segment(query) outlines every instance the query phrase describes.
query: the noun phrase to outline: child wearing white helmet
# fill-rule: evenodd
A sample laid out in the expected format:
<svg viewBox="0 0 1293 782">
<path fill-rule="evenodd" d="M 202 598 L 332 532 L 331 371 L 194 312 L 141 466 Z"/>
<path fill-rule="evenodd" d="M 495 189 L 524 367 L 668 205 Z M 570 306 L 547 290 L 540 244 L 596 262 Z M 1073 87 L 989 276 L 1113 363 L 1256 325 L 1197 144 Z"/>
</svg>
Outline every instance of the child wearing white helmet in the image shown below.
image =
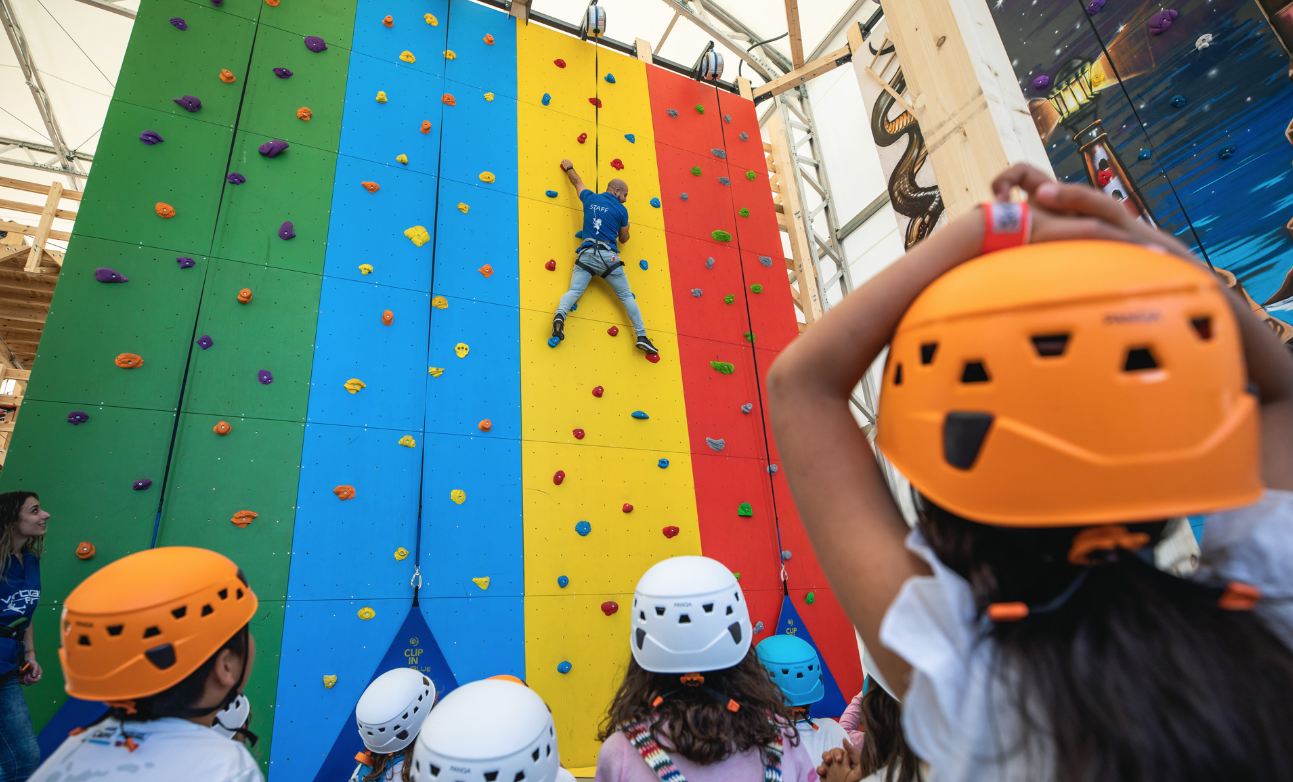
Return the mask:
<svg viewBox="0 0 1293 782">
<path fill-rule="evenodd" d="M 781 690 L 796 719 L 795 726 L 811 760 L 816 762 L 831 750 L 840 748 L 850 740 L 838 721 L 827 718 L 812 719 L 808 716 L 809 707 L 826 697 L 820 658 L 813 646 L 806 641 L 793 635 L 774 635 L 761 642 L 756 649 L 757 656 Z"/>
<path fill-rule="evenodd" d="M 734 574 L 719 562 L 705 557 L 687 556 L 664 560 L 648 570 L 637 584 L 632 607 L 631 656 L 627 671 L 603 724 L 596 776 L 597 782 L 726 782 L 736 780 L 755 780 L 809 782 L 816 779 L 815 762 L 800 743 L 791 710 L 751 648 L 752 627 L 745 598 Z"/>
<path fill-rule="evenodd" d="M 399 668 L 382 673 L 365 690 L 355 709 L 359 733 L 367 750 L 356 755 L 359 764 L 350 778 L 350 782 L 373 782 L 377 780 L 397 780 L 411 782 L 409 757 L 412 753 L 412 746 L 437 699 L 435 686 L 428 677 L 413 668 Z"/>
</svg>

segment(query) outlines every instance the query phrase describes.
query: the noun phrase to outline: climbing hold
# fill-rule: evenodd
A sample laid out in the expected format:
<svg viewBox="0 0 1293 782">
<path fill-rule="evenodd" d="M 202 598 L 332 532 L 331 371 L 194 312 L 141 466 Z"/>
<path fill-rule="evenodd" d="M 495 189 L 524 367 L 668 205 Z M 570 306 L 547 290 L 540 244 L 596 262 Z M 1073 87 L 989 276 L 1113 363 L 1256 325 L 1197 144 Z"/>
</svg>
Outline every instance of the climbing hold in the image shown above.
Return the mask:
<svg viewBox="0 0 1293 782">
<path fill-rule="evenodd" d="M 750 217 L 750 212 L 748 208 L 742 208 L 738 210 L 738 214 L 742 217 Z"/>
<path fill-rule="evenodd" d="M 373 193 L 377 192 L 380 188 L 380 186 L 377 182 L 365 181 L 360 183 L 368 192 Z"/>
<path fill-rule="evenodd" d="M 231 425 L 225 421 L 219 421 L 213 428 L 214 433 L 220 436 L 224 436 L 231 432 Z"/>
<path fill-rule="evenodd" d="M 174 17 L 169 19 L 169 23 L 180 31 L 187 31 L 187 25 L 184 19 L 179 17 Z"/>
<path fill-rule="evenodd" d="M 464 504 L 466 497 L 465 491 L 459 489 L 455 489 L 450 492 L 450 499 L 456 504 Z"/>
<path fill-rule="evenodd" d="M 628 514 L 626 513 L 630 513 L 634 510 L 633 505 L 628 503 L 624 503 L 622 507 L 622 512 Z"/>
<path fill-rule="evenodd" d="M 373 266 L 370 264 L 361 264 L 358 268 L 362 275 L 367 275 L 373 271 Z"/>
<path fill-rule="evenodd" d="M 186 257 L 177 257 L 176 261 L 181 269 L 194 267 L 196 263 L 192 258 Z"/>
<path fill-rule="evenodd" d="M 792 553 L 788 550 L 782 550 L 781 555 L 783 561 L 788 561 L 792 557 Z"/>
<path fill-rule="evenodd" d="M 550 348 L 554 348 L 558 346 L 561 342 L 560 338 L 553 336 L 555 337 L 550 337 L 547 341 L 547 343 Z"/>
<path fill-rule="evenodd" d="M 808 592 L 805 597 L 805 603 L 810 605 L 815 603 L 815 594 L 812 592 Z"/>
<path fill-rule="evenodd" d="M 619 331 L 617 326 L 612 326 L 607 329 L 607 332 L 610 336 L 614 337 L 618 335 Z"/>
<path fill-rule="evenodd" d="M 483 40 L 486 45 L 493 45 L 495 42 L 493 35 L 488 33 L 484 36 Z"/>
<path fill-rule="evenodd" d="M 198 111 L 201 107 L 201 101 L 196 97 L 187 95 L 180 98 L 173 99 L 173 101 L 191 113 Z"/>
<path fill-rule="evenodd" d="M 593 388 L 591 392 L 594 397 L 600 398 L 604 395 L 604 388 L 600 385 Z"/>
<path fill-rule="evenodd" d="M 655 208 L 660 208 L 661 204 L 659 198 L 655 197 L 650 199 L 650 205 Z"/>
<path fill-rule="evenodd" d="M 1086 7 L 1086 12 L 1090 15 L 1094 15 L 1100 11 L 1104 7 L 1106 0 L 1091 0 Z"/>
<path fill-rule="evenodd" d="M 125 276 L 110 268 L 106 267 L 100 267 L 95 270 L 94 276 L 97 281 L 103 283 L 125 283 L 129 281 Z"/>
<path fill-rule="evenodd" d="M 739 139 L 742 141 L 747 141 L 748 139 L 748 133 L 742 131 L 739 135 Z"/>
<path fill-rule="evenodd" d="M 88 541 L 84 541 L 79 543 L 75 551 L 76 556 L 82 560 L 89 560 L 95 555 L 96 549 L 94 545 Z"/>
<path fill-rule="evenodd" d="M 400 547 L 395 550 L 393 556 L 397 561 L 401 561 L 407 557 L 409 553 L 404 547 Z"/>
<path fill-rule="evenodd" d="M 648 264 L 647 260 L 643 259 L 639 263 L 640 268 L 643 270 L 648 270 Z"/>
<path fill-rule="evenodd" d="M 146 131 L 140 134 L 140 140 L 147 145 L 151 146 L 159 143 L 163 143 L 164 139 L 159 134 L 154 131 Z"/>
<path fill-rule="evenodd" d="M 707 258 L 705 265 L 707 269 L 712 269 L 712 268 L 716 260 L 712 257 Z"/>
<path fill-rule="evenodd" d="M 617 170 L 623 170 L 625 166 L 621 160 L 615 157 L 610 163 L 611 166 Z"/>
<path fill-rule="evenodd" d="M 424 19 L 427 24 L 433 26 L 438 26 L 438 20 L 432 13 L 428 13 L 424 15 Z"/>
<path fill-rule="evenodd" d="M 557 580 L 559 587 L 564 588 L 568 585 L 569 581 L 568 577 L 564 575 L 560 575 Z"/>
<path fill-rule="evenodd" d="M 387 94 L 383 91 L 378 91 L 375 98 L 376 102 L 381 103 L 387 103 L 388 101 Z"/>
<path fill-rule="evenodd" d="M 646 360 L 651 363 L 657 363 L 660 361 L 660 357 L 659 353 L 646 353 L 645 356 Z"/>
<path fill-rule="evenodd" d="M 325 689 L 330 689 L 337 683 L 338 677 L 335 675 L 323 675 L 322 679 Z"/>
<path fill-rule="evenodd" d="M 575 527 L 575 531 L 581 536 L 587 536 L 591 531 L 591 526 L 589 522 L 585 521 L 579 521 Z"/>
<path fill-rule="evenodd" d="M 763 288 L 761 284 L 755 283 L 750 286 L 751 293 L 759 294 L 762 292 Z"/>
<path fill-rule="evenodd" d="M 603 613 L 607 616 L 609 616 L 617 612 L 619 608 L 618 604 L 614 601 L 605 601 L 600 606 Z"/>
<path fill-rule="evenodd" d="M 679 534 L 680 530 L 678 526 L 667 526 L 663 528 L 662 532 L 666 538 L 671 539 Z"/>
<path fill-rule="evenodd" d="M 1107 186 L 1113 178 L 1113 172 L 1109 170 L 1105 170 L 1097 173 L 1097 184 L 1101 187 Z"/>
<path fill-rule="evenodd" d="M 457 206 L 459 211 L 465 214 L 469 212 L 469 206 L 465 203 L 460 202 Z"/>
<path fill-rule="evenodd" d="M 588 102 L 598 108 L 602 108 L 602 103 L 599 98 L 594 97 L 588 99 Z"/>
<path fill-rule="evenodd" d="M 67 415 L 67 421 L 75 426 L 88 421 L 89 419 L 88 415 L 81 411 L 73 411 Z"/>
<path fill-rule="evenodd" d="M 688 201 L 690 199 L 689 198 L 688 194 L 684 192 L 680 194 L 680 199 L 684 201 Z"/>
<path fill-rule="evenodd" d="M 163 202 L 158 202 L 155 206 L 155 212 L 161 217 L 165 219 L 169 219 L 175 216 L 176 212 L 172 206 Z"/>
<path fill-rule="evenodd" d="M 587 133 L 581 133 L 577 138 L 577 142 L 581 144 L 585 143 L 587 139 Z"/>
<path fill-rule="evenodd" d="M 273 383 L 273 376 L 271 372 L 267 370 L 260 370 L 258 373 L 258 379 L 261 384 L 268 385 Z"/>
<path fill-rule="evenodd" d="M 471 579 L 481 590 L 487 590 L 490 583 L 490 577 L 487 576 L 483 577 L 477 577 Z"/>
<path fill-rule="evenodd" d="M 604 78 L 605 81 L 612 84 L 616 83 L 615 76 L 614 78 L 613 74 L 608 73 Z"/>
<path fill-rule="evenodd" d="M 456 53 L 451 50 L 445 50 L 443 53 L 444 58 L 448 60 L 452 60 L 456 59 Z M 409 60 L 411 62 L 413 61 Z"/>
<path fill-rule="evenodd" d="M 213 339 L 208 335 L 203 335 L 197 340 L 197 344 L 202 350 L 206 350 L 213 346 Z"/>
<path fill-rule="evenodd" d="M 443 296 L 435 296 L 432 298 L 431 307 L 439 309 L 448 309 L 448 304 L 447 299 Z"/>
<path fill-rule="evenodd" d="M 393 28 L 393 17 L 390 15 L 386 15 L 382 21 L 383 25 L 389 28 Z"/>
<path fill-rule="evenodd" d="M 338 485 L 333 490 L 333 492 L 341 502 L 352 499 L 355 497 L 355 487 L 348 485 Z"/>
<path fill-rule="evenodd" d="M 582 240 L 584 236 L 582 230 L 575 233 L 575 238 L 580 239 Z"/>
<path fill-rule="evenodd" d="M 370 607 L 363 607 L 356 615 L 362 620 L 369 620 L 376 616 L 376 612 Z"/>
<path fill-rule="evenodd" d="M 318 53 L 327 49 L 326 44 L 322 38 L 317 36 L 305 36 L 303 42 L 307 49 L 314 53 Z"/>
<path fill-rule="evenodd" d="M 756 179 L 756 175 L 754 171 L 746 171 L 746 177 L 749 181 L 753 181 Z"/>
<path fill-rule="evenodd" d="M 399 55 L 398 59 L 408 63 L 412 63 L 416 61 L 415 57 L 410 51 L 406 50 Z"/>
<path fill-rule="evenodd" d="M 128 353 L 123 353 L 116 356 L 115 363 L 119 368 L 133 369 L 142 366 L 144 362 L 140 355 Z"/>
<path fill-rule="evenodd" d="M 759 256 L 758 260 L 760 264 L 767 268 L 771 268 L 773 264 L 771 256 Z"/>
<path fill-rule="evenodd" d="M 265 0 L 266 4 L 272 7 L 276 7 L 280 4 L 280 0 Z"/>
<path fill-rule="evenodd" d="M 714 451 L 722 451 L 725 447 L 725 439 L 717 439 L 706 437 L 705 440 L 707 445 Z"/>
<path fill-rule="evenodd" d="M 724 150 L 720 149 L 711 149 L 711 153 L 717 158 L 722 159 L 726 159 L 726 154 Z"/>
<path fill-rule="evenodd" d="M 730 124 L 732 120 L 730 114 L 724 114 L 723 116 L 725 123 Z"/>
<path fill-rule="evenodd" d="M 702 172 L 701 168 L 697 166 L 693 166 L 690 170 L 690 173 L 695 176 L 701 176 Z"/>
<path fill-rule="evenodd" d="M 430 121 L 423 121 L 421 127 L 421 134 L 429 134 L 432 126 Z"/>
<path fill-rule="evenodd" d="M 285 221 L 280 227 L 278 234 L 279 238 L 285 240 L 289 240 L 296 237 L 293 224 L 291 221 Z"/>
<path fill-rule="evenodd" d="M 774 464 L 770 464 L 768 468 L 768 472 L 775 475 L 778 471 L 778 466 Z"/>
<path fill-rule="evenodd" d="M 725 187 L 730 187 L 730 179 L 727 177 L 718 177 L 718 181 Z"/>
<path fill-rule="evenodd" d="M 666 469 L 669 465 L 669 460 L 662 458 L 657 462 L 659 469 Z"/>
<path fill-rule="evenodd" d="M 147 490 L 152 484 L 151 479 L 146 478 L 135 481 L 132 488 L 137 491 Z"/>
<path fill-rule="evenodd" d="M 1218 157 L 1221 159 L 1228 159 L 1233 156 L 1236 151 L 1236 145 L 1229 145 L 1222 148 L 1218 153 Z"/>
<path fill-rule="evenodd" d="M 1036 77 L 1033 81 L 1034 88 L 1042 89 L 1046 88 L 1050 82 L 1049 76 L 1044 74 Z"/>
<path fill-rule="evenodd" d="M 570 662 L 566 661 L 562 661 L 557 667 L 558 672 L 564 674 L 568 673 L 572 667 Z"/>
<path fill-rule="evenodd" d="M 1151 35 L 1156 36 L 1161 34 L 1171 27 L 1173 22 L 1179 15 L 1177 11 L 1172 9 L 1167 9 L 1159 12 L 1150 17 L 1149 22 L 1149 31 Z"/>
<path fill-rule="evenodd" d="M 701 297 L 703 292 L 700 288 L 695 288 L 691 290 L 692 295 L 697 298 Z"/>
<path fill-rule="evenodd" d="M 443 368 L 429 367 L 429 374 L 434 377 L 439 377 L 443 374 L 444 370 Z"/>
<path fill-rule="evenodd" d="M 550 94 L 546 93 L 542 96 L 541 102 L 545 106 L 549 105 L 551 98 Z"/>
<path fill-rule="evenodd" d="M 711 361 L 710 366 L 721 374 L 730 375 L 734 373 L 734 365 L 728 362 L 716 361 Z"/>
<path fill-rule="evenodd" d="M 673 118 L 678 118 L 678 112 L 673 109 L 668 109 L 667 112 L 668 115 Z"/>
<path fill-rule="evenodd" d="M 564 471 L 558 470 L 553 477 L 553 481 L 554 485 L 561 485 L 566 477 Z"/>
<path fill-rule="evenodd" d="M 261 155 L 267 157 L 272 158 L 287 150 L 290 145 L 285 141 L 275 139 L 259 146 L 258 150 Z"/>
<path fill-rule="evenodd" d="M 416 246 L 421 247 L 431 239 L 428 231 L 424 226 L 416 225 L 405 230 L 404 235 L 410 239 Z"/>
<path fill-rule="evenodd" d="M 756 341 L 753 332 L 744 332 L 744 338 L 752 344 Z"/>
<path fill-rule="evenodd" d="M 488 171 L 484 171 L 480 173 L 478 178 L 483 182 L 487 183 L 491 183 L 495 182 L 495 175 Z"/>
<path fill-rule="evenodd" d="M 294 74 L 292 70 L 285 68 L 277 67 L 273 68 L 273 72 L 279 79 L 290 79 Z"/>
<path fill-rule="evenodd" d="M 716 240 L 716 241 L 725 242 L 731 241 L 732 235 L 728 232 L 721 230 L 716 230 L 712 232 L 712 238 Z"/>
<path fill-rule="evenodd" d="M 565 68 L 567 63 L 562 59 L 558 58 L 553 61 L 555 65 L 559 68 Z"/>
<path fill-rule="evenodd" d="M 478 429 L 483 432 L 489 432 L 492 427 L 492 422 L 488 419 L 482 419 L 478 424 Z"/>
<path fill-rule="evenodd" d="M 636 411 L 631 414 L 633 418 L 641 420 L 645 420 L 649 419 L 649 415 L 643 411 Z"/>
<path fill-rule="evenodd" d="M 635 143 L 635 138 L 634 134 L 625 134 L 625 139 L 629 141 L 631 143 Z"/>
<path fill-rule="evenodd" d="M 585 434 L 584 430 L 580 428 L 577 428 L 572 431 L 574 437 L 579 440 L 581 440 L 584 438 Z"/>
<path fill-rule="evenodd" d="M 219 79 L 226 84 L 236 82 L 236 76 L 232 72 L 227 69 L 222 69 L 219 74 Z"/>
<path fill-rule="evenodd" d="M 557 191 L 551 190 L 547 190 L 545 193 L 548 198 L 554 198 L 558 195 Z"/>
<path fill-rule="evenodd" d="M 695 109 L 697 113 L 704 114 L 706 110 L 702 104 L 696 104 Z"/>
<path fill-rule="evenodd" d="M 756 634 L 762 632 L 764 628 L 762 621 L 758 621 L 754 626 L 752 631 Z M 739 574 L 736 574 L 738 578 L 739 580 Z"/>
<path fill-rule="evenodd" d="M 555 271 L 556 267 L 555 259 L 551 259 L 543 265 L 547 270 L 551 271 Z"/>
<path fill-rule="evenodd" d="M 396 157 L 397 162 L 406 165 L 408 164 L 408 158 L 406 154 L 401 154 Z"/>
<path fill-rule="evenodd" d="M 456 99 L 452 94 L 446 93 L 442 95 L 442 101 L 445 105 L 454 106 L 456 105 Z"/>
<path fill-rule="evenodd" d="M 249 288 L 243 288 L 237 295 L 237 300 L 243 304 L 249 303 L 253 298 L 253 294 Z"/>
<path fill-rule="evenodd" d="M 235 513 L 231 518 L 231 523 L 240 528 L 244 528 L 259 516 L 258 514 L 249 510 L 242 510 Z"/>
<path fill-rule="evenodd" d="M 239 185 L 244 183 L 247 181 L 245 177 L 239 173 L 236 172 L 232 172 L 226 175 L 226 182 L 232 185 Z"/>
<path fill-rule="evenodd" d="M 724 302 L 730 305 L 734 303 L 734 295 L 729 294 L 724 297 Z"/>
<path fill-rule="evenodd" d="M 1187 104 L 1187 100 L 1181 95 L 1174 95 L 1170 102 L 1171 106 L 1178 108 L 1183 107 Z"/>
<path fill-rule="evenodd" d="M 753 516 L 753 511 L 749 502 L 742 502 L 738 507 L 738 516 L 751 517 Z"/>
<path fill-rule="evenodd" d="M 384 325 L 388 326 L 392 325 L 393 319 L 393 312 L 390 310 L 384 310 L 381 317 L 381 320 Z"/>
<path fill-rule="evenodd" d="M 1137 156 L 1138 160 L 1149 160 L 1152 156 L 1152 151 L 1149 149 L 1142 149 Z"/>
<path fill-rule="evenodd" d="M 745 403 L 740 406 L 741 411 L 745 414 L 749 414 L 752 410 L 752 403 Z"/>
<path fill-rule="evenodd" d="M 1213 34 L 1203 34 L 1196 40 L 1195 44 L 1196 50 L 1201 51 L 1209 47 L 1213 39 Z"/>
<path fill-rule="evenodd" d="M 455 352 L 460 359 L 466 357 L 469 352 L 469 346 L 464 343 L 457 343 L 454 348 Z"/>
</svg>

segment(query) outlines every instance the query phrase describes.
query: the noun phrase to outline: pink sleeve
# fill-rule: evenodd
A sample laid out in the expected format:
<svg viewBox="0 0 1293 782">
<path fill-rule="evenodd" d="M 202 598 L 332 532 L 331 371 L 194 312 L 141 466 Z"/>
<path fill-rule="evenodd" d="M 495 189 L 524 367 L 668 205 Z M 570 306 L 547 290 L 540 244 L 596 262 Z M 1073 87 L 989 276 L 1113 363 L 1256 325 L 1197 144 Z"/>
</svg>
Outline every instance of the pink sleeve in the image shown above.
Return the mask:
<svg viewBox="0 0 1293 782">
<path fill-rule="evenodd" d="M 858 729 L 861 721 L 861 707 L 862 693 L 858 693 L 853 699 L 838 722 L 844 730 L 855 747 L 861 748 L 863 740 L 864 733 Z"/>
<path fill-rule="evenodd" d="M 624 782 L 626 776 L 625 751 L 633 749 L 624 734 L 617 731 L 604 742 L 599 751 L 595 775 L 595 782 Z M 634 753 L 635 758 L 640 756 Z"/>
</svg>

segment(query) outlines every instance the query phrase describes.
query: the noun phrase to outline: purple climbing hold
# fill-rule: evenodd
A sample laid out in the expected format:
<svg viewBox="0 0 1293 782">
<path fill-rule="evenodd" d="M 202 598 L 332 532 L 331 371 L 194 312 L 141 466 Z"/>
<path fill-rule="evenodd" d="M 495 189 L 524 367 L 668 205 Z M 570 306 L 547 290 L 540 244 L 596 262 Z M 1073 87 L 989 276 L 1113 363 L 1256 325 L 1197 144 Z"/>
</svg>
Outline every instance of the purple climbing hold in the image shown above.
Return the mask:
<svg viewBox="0 0 1293 782">
<path fill-rule="evenodd" d="M 277 67 L 273 68 L 273 72 L 279 79 L 286 79 L 290 78 L 294 75 L 292 71 L 286 68 Z"/>
<path fill-rule="evenodd" d="M 184 19 L 179 17 L 174 17 L 169 19 L 169 23 L 177 29 L 181 31 L 187 30 L 187 25 Z"/>
<path fill-rule="evenodd" d="M 204 351 L 212 347 L 214 343 L 212 339 L 209 335 L 202 335 L 197 341 L 198 346 Z"/>
<path fill-rule="evenodd" d="M 258 373 L 259 382 L 265 385 L 270 385 L 273 381 L 273 374 L 267 370 L 260 370 Z"/>
<path fill-rule="evenodd" d="M 1088 15 L 1093 15 L 1099 12 L 1104 7 L 1106 0 L 1092 0 L 1088 4 L 1086 8 Z"/>
<path fill-rule="evenodd" d="M 1049 76 L 1043 74 L 1035 78 L 1033 82 L 1034 87 L 1041 89 L 1048 87 L 1050 80 Z"/>
<path fill-rule="evenodd" d="M 112 269 L 107 267 L 100 267 L 95 270 L 94 275 L 97 281 L 103 283 L 125 283 L 129 281 L 127 277 Z"/>
<path fill-rule="evenodd" d="M 75 426 L 88 421 L 88 416 L 85 412 L 79 411 L 73 411 L 67 415 L 67 421 Z"/>
<path fill-rule="evenodd" d="M 189 257 L 177 257 L 176 260 L 181 269 L 190 268 L 195 266 L 195 261 Z"/>
<path fill-rule="evenodd" d="M 226 175 L 226 180 L 229 184 L 238 185 L 245 183 L 247 181 L 245 177 L 239 173 L 233 172 Z"/>
<path fill-rule="evenodd" d="M 173 99 L 173 101 L 191 113 L 198 111 L 201 107 L 201 101 L 196 97 L 187 95 L 180 98 Z"/>
<path fill-rule="evenodd" d="M 261 155 L 272 158 L 284 151 L 288 149 L 290 145 L 285 141 L 275 139 L 259 146 L 259 151 Z"/>
<path fill-rule="evenodd" d="M 291 221 L 285 221 L 281 226 L 278 232 L 279 239 L 288 240 L 295 238 L 296 235 L 293 229 L 293 225 Z"/>
<path fill-rule="evenodd" d="M 152 484 L 152 480 L 145 478 L 135 481 L 133 487 L 134 490 L 138 491 L 147 490 Z"/>
<path fill-rule="evenodd" d="M 141 133 L 140 140 L 147 145 L 151 146 L 159 143 L 163 143 L 164 139 L 156 132 L 151 130 Z"/>
<path fill-rule="evenodd" d="M 224 0 L 210 0 L 212 5 L 216 7 L 220 7 L 224 4 Z"/>
<path fill-rule="evenodd" d="M 305 36 L 304 41 L 305 47 L 312 52 L 317 53 L 327 49 L 327 45 L 321 37 L 315 36 Z"/>
<path fill-rule="evenodd" d="M 1177 11 L 1172 9 L 1167 9 L 1157 13 L 1150 17 L 1149 22 L 1150 34 L 1156 36 L 1161 34 L 1171 27 L 1173 22 L 1179 15 Z"/>
</svg>

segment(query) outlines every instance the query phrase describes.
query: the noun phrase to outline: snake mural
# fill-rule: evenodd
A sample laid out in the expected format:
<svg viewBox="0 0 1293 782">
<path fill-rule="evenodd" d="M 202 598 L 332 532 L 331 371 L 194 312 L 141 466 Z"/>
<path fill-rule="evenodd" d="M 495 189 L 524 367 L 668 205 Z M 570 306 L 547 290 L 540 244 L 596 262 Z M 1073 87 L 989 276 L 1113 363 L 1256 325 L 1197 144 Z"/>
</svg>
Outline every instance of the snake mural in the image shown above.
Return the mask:
<svg viewBox="0 0 1293 782">
<path fill-rule="evenodd" d="M 914 115 L 906 110 L 893 119 L 888 116 L 896 102 L 892 92 L 881 89 L 871 114 L 871 129 L 876 145 L 881 148 L 889 147 L 907 136 L 909 141 L 901 157 L 889 177 L 888 190 L 894 210 L 909 219 L 904 236 L 904 249 L 909 249 L 928 235 L 944 212 L 944 204 L 937 186 L 922 186 L 916 181 L 917 174 L 925 163 L 929 154 L 922 133 Z M 889 82 L 893 92 L 901 95 L 907 87 L 900 68 Z M 878 54 L 890 53 L 894 48 L 890 45 L 883 48 Z"/>
</svg>

